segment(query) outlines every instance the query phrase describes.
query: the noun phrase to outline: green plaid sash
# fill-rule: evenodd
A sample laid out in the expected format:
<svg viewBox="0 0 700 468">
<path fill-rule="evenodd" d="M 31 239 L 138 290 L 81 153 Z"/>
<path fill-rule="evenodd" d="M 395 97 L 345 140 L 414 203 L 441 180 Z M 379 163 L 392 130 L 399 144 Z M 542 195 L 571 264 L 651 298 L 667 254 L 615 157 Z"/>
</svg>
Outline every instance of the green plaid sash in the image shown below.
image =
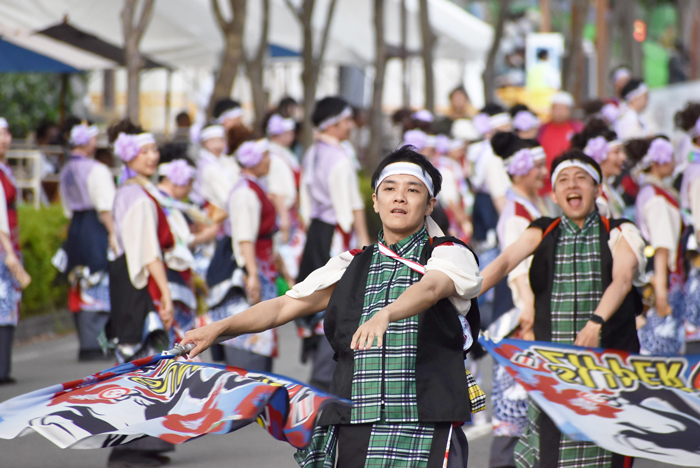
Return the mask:
<svg viewBox="0 0 700 468">
<path fill-rule="evenodd" d="M 577 333 L 584 327 L 595 310 L 603 294 L 600 245 L 600 231 L 603 227 L 597 211 L 589 215 L 581 229 L 565 215 L 561 217 L 560 232 L 555 255 L 555 265 L 551 301 L 552 343 L 574 344 Z M 591 443 L 573 441 L 562 434 L 559 444 L 558 466 L 569 468 L 610 468 L 613 454 Z M 539 419 L 542 411 L 530 400 L 528 410 L 529 423 L 525 433 L 521 436 L 514 453 L 516 465 L 520 468 L 531 468 L 539 465 L 540 434 Z M 548 434 L 542 435 L 546 437 L 552 437 Z"/>
</svg>

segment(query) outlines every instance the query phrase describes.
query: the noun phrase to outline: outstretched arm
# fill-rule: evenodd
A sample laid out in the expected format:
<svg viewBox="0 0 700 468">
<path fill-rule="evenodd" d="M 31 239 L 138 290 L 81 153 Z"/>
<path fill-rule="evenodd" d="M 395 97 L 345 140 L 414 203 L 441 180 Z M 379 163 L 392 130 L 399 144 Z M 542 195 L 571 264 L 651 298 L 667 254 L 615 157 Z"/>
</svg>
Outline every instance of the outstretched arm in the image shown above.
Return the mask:
<svg viewBox="0 0 700 468">
<path fill-rule="evenodd" d="M 378 348 L 383 345 L 383 336 L 390 322 L 395 322 L 416 315 L 434 305 L 442 299 L 455 294 L 455 286 L 453 280 L 446 274 L 437 270 L 431 270 L 426 273 L 421 280 L 413 284 L 392 303 L 375 313 L 373 317 L 358 328 L 353 337 L 351 344 L 351 349 L 370 349 L 376 337 Z"/>
<path fill-rule="evenodd" d="M 484 278 L 480 295 L 492 288 L 521 262 L 534 253 L 542 238 L 542 230 L 535 228 L 528 228 L 523 233 L 514 243 L 509 246 L 492 262 L 481 272 L 482 277 Z"/>
<path fill-rule="evenodd" d="M 249 333 L 256 333 L 282 325 L 298 318 L 325 310 L 335 286 L 334 285 L 319 291 L 315 292 L 309 296 L 296 299 L 286 295 L 256 304 L 243 312 L 200 328 L 188 331 L 180 344 L 184 346 L 188 343 L 195 343 L 195 347 L 189 354 L 190 359 L 195 357 L 214 343 L 219 336 L 236 336 Z"/>
</svg>

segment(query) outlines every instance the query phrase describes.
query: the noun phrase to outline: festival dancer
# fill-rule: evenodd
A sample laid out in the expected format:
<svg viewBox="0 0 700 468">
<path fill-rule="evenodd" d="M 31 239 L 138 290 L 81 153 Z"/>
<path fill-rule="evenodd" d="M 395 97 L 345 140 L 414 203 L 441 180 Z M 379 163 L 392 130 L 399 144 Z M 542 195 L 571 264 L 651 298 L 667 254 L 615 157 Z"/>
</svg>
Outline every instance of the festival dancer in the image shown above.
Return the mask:
<svg viewBox="0 0 700 468">
<path fill-rule="evenodd" d="M 326 334 L 338 356 L 338 366 L 330 392 L 353 401 L 352 408 L 323 412 L 309 449 L 297 453 L 296 458 L 302 467 L 410 466 L 420 468 L 442 468 L 447 457 L 449 466 L 465 466 L 468 450 L 464 433 L 452 423 L 470 420 L 471 412 L 482 406 L 480 392 L 468 373 L 466 379 L 462 353 L 472 346 L 479 330 L 478 307 L 474 299 L 481 285 L 476 258 L 466 246 L 454 238 L 445 238 L 429 217 L 441 184 L 439 172 L 421 155 L 404 146 L 383 160 L 372 177 L 374 208 L 381 218 L 383 227 L 379 243 L 335 257 L 282 297 L 263 302 L 240 314 L 188 333 L 183 342 L 197 345 L 190 355 L 196 355 L 208 347 L 219 336 L 236 335 L 269 329 L 322 310 L 326 310 Z"/>
<path fill-rule="evenodd" d="M 653 276 L 652 283 L 655 301 L 653 311 L 647 312 L 645 325 L 639 331 L 642 354 L 661 355 L 677 355 L 683 352 L 685 338 L 683 281 L 684 283 L 683 260 L 680 245 L 683 226 L 678 193 L 662 181 L 673 174 L 675 165 L 673 145 L 663 135 L 648 139 L 635 139 L 627 141 L 625 149 L 634 167 L 633 172 L 641 175 L 641 188 L 637 197 L 635 221 L 642 235 L 653 251 Z"/>
<path fill-rule="evenodd" d="M 264 190 L 261 178 L 268 174 L 270 167 L 270 159 L 267 140 L 244 142 L 235 154 L 241 168 L 241 177 L 231 192 L 227 206 L 229 218 L 225 223 L 226 236 L 218 243 L 216 255 L 211 267 L 213 280 L 215 272 L 224 281 L 212 285 L 221 301 L 210 308 L 209 315 L 216 322 L 239 313 L 262 300 L 272 299 L 277 296 L 276 280 L 279 262 L 273 249 L 273 235 L 276 231 L 276 215 L 274 206 Z M 277 356 L 277 336 L 275 330 L 266 330 L 259 333 L 238 336 L 224 343 L 225 360 L 227 364 L 250 370 L 268 372 L 272 370 L 273 358 Z"/>
<path fill-rule="evenodd" d="M 700 246 L 700 189 L 700 103 L 690 103 L 683 109 L 675 114 L 675 123 L 677 127 L 684 131 L 686 138 L 685 143 L 678 148 L 676 161 L 686 166 L 682 173 L 680 196 L 681 207 L 685 212 L 689 213 L 694 232 L 689 238 L 686 246 L 689 259 L 686 283 L 686 354 L 700 354 Z"/>
<path fill-rule="evenodd" d="M 633 78 L 628 81 L 621 91 L 621 95 L 625 102 L 625 108 L 615 122 L 614 128 L 620 140 L 625 141 L 635 138 L 644 138 L 651 135 L 653 131 L 645 118 L 641 115 L 647 107 L 648 101 L 648 88 L 644 81 L 637 78 Z"/>
<path fill-rule="evenodd" d="M 12 139 L 8 123 L 5 118 L 0 117 L 0 284 L 5 294 L 0 299 L 0 385 L 12 384 L 16 382 L 10 375 L 11 371 L 11 356 L 14 331 L 19 319 L 19 307 L 21 299 L 21 289 L 29 284 L 31 279 L 24 269 L 22 264 L 20 247 L 16 205 L 18 197 L 18 188 L 10 167 L 6 163 L 6 158 Z"/>
<path fill-rule="evenodd" d="M 338 97 L 328 97 L 317 102 L 311 120 L 317 129 L 316 140 L 304 157 L 300 195 L 302 217 L 308 225 L 307 239 L 301 261 L 297 281 L 303 281 L 310 273 L 324 265 L 331 257 L 351 248 L 368 245 L 370 241 L 365 218 L 364 205 L 359 189 L 357 174 L 352 160 L 339 143 L 348 139 L 353 128 L 352 111 L 346 101 Z M 304 341 L 304 348 L 302 352 L 302 362 L 312 358 L 312 385 L 327 391 L 335 366 L 332 351 L 323 333 L 323 316 L 321 314 L 299 321 L 299 332 Z"/>
<path fill-rule="evenodd" d="M 298 193 L 301 174 L 301 168 L 296 156 L 289 150 L 295 139 L 296 122 L 292 119 L 285 119 L 274 113 L 267 122 L 266 131 L 269 140 L 270 166 L 270 172 L 266 177 L 268 195 L 275 206 L 279 220 L 278 224 L 281 240 L 279 247 L 280 255 L 291 278 L 297 277 L 306 238 L 304 228 L 299 217 L 298 206 Z"/>
<path fill-rule="evenodd" d="M 599 213 L 602 217 L 615 218 L 622 218 L 626 205 L 621 195 L 611 184 L 611 179 L 618 176 L 622 173 L 626 157 L 624 149 L 615 132 L 610 129 L 604 121 L 597 119 L 590 120 L 582 131 L 571 138 L 571 147 L 581 149 L 586 154 L 594 159 L 600 166 L 603 178 L 601 185 L 602 189 L 601 194 L 596 201 Z"/>
<path fill-rule="evenodd" d="M 534 254 L 530 270 L 530 282 L 535 304 L 534 323 L 522 323 L 526 329 L 532 327 L 535 340 L 581 346 L 610 348 L 633 352 L 640 351 L 634 318 L 641 312 L 641 301 L 634 286 L 642 285 L 645 267 L 644 242 L 637 228 L 627 220 L 608 220 L 597 213 L 595 201 L 599 194 L 602 175 L 599 165 L 582 151 L 574 149 L 555 159 L 552 166 L 553 196 L 564 215 L 556 219 L 544 217 L 534 221 L 516 241 L 482 271 L 483 278 L 482 293 L 492 287 L 525 259 Z M 515 459 L 517 467 L 624 467 L 626 461 L 624 456 L 608 452 L 587 442 L 575 442 L 562 435 L 549 417 L 530 401 L 528 412 L 528 427 L 515 448 Z"/>
<path fill-rule="evenodd" d="M 156 174 L 159 156 L 154 137 L 129 121 L 125 120 L 110 128 L 109 133 L 114 142 L 114 152 L 125 162 L 123 182 L 116 193 L 113 212 L 117 245 L 117 258 L 109 265 L 111 311 L 106 330 L 107 336 L 116 346 L 116 354 L 120 361 L 124 362 L 158 353 L 168 348 L 169 342 L 166 332 L 173 323 L 173 306 L 163 254 L 174 247 L 174 239 L 167 220 L 167 215 L 152 193 L 158 192 L 148 179 Z M 161 453 L 174 450 L 174 446 L 156 438 L 148 437 L 123 446 L 118 446 L 113 449 L 108 460 L 108 467 L 139 466 L 160 466 L 170 460 Z"/>
<path fill-rule="evenodd" d="M 195 259 L 192 251 L 196 246 L 215 240 L 219 230 L 219 226 L 210 222 L 205 213 L 194 206 L 184 202 L 191 191 L 196 170 L 183 159 L 178 159 L 159 166 L 158 172 L 163 178 L 157 187 L 157 192 L 149 192 L 163 208 L 175 242 L 174 247 L 165 253 L 166 273 L 173 303 L 174 317 L 173 323 L 169 330 L 170 347 L 184 338 L 184 332 L 196 327 L 197 300 L 194 289 L 195 275 Z M 193 233 L 193 227 L 198 228 Z"/>
<path fill-rule="evenodd" d="M 226 216 L 226 206 L 228 202 L 228 196 L 239 176 L 240 169 L 233 159 L 225 154 L 226 144 L 226 135 L 223 125 L 211 125 L 201 130 L 200 139 L 202 147 L 197 164 L 197 178 L 195 184 L 195 190 L 199 196 L 205 200 L 205 208 L 210 217 L 215 222 L 220 224 Z"/>
<path fill-rule="evenodd" d="M 545 153 L 536 140 L 525 140 L 510 132 L 498 132 L 491 140 L 495 153 L 502 158 L 513 184 L 507 191 L 507 202 L 499 218 L 497 229 L 499 244 L 501 252 L 516 241 L 532 222 L 547 213 L 546 207 L 538 194 L 548 173 L 545 163 Z M 502 367 L 494 362 L 492 392 L 493 414 L 492 420 L 494 437 L 491 448 L 490 466 L 495 468 L 514 466 L 513 452 L 518 439 L 524 432 L 527 422 L 527 393 Z M 508 276 L 508 282 L 515 307 L 509 314 L 518 314 L 523 323 L 531 323 L 534 316 L 534 299 L 528 277 L 532 257 L 530 256 L 513 269 Z M 521 329 L 521 338 L 533 340 L 531 329 Z M 510 321 L 516 322 L 514 316 Z"/>
<path fill-rule="evenodd" d="M 110 308 L 108 262 L 108 250 L 116 254 L 117 249 L 112 212 L 116 188 L 113 175 L 107 166 L 93 159 L 97 146 L 98 128 L 81 123 L 72 128 L 70 134 L 71 153 L 70 160 L 61 171 L 59 188 L 65 216 L 71 220 L 67 238 L 61 251 L 65 256 L 58 263 L 62 272 L 67 275 L 70 284 L 69 297 L 69 308 L 74 314 L 79 343 L 78 361 L 86 361 L 106 358 L 97 339 L 108 321 Z"/>
</svg>

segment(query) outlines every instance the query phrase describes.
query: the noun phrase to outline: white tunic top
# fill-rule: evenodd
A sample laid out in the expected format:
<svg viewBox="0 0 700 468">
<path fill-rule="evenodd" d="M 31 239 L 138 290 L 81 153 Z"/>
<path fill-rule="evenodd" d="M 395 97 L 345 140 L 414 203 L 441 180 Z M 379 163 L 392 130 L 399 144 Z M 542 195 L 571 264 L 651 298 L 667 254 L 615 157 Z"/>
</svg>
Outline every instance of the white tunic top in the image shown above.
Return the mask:
<svg viewBox="0 0 700 468">
<path fill-rule="evenodd" d="M 94 164 L 87 177 L 86 184 L 89 199 L 97 212 L 108 212 L 112 210 L 113 205 L 116 193 L 116 187 L 114 182 L 114 178 L 109 168 L 105 164 Z M 68 219 L 72 218 L 72 211 L 65 201 L 65 197 L 61 196 L 64 214 Z"/>
</svg>

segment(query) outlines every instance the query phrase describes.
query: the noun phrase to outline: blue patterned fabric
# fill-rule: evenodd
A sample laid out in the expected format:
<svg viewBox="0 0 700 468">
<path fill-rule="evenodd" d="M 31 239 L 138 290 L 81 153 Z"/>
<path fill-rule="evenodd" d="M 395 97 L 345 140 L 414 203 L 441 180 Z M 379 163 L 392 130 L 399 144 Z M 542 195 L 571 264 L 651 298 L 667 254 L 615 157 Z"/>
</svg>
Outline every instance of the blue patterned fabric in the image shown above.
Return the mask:
<svg viewBox="0 0 700 468">
<path fill-rule="evenodd" d="M 646 354 L 664 356 L 669 356 L 678 355 L 683 352 L 685 340 L 685 328 L 683 320 L 686 315 L 685 310 L 685 295 L 683 289 L 679 284 L 669 290 L 668 301 L 673 311 L 671 315 L 665 317 L 661 317 L 657 314 L 655 309 L 649 310 L 646 317 L 647 321 L 644 327 L 638 331 L 641 347 L 640 354 Z"/>
<path fill-rule="evenodd" d="M 19 304 L 21 300 L 22 292 L 18 283 L 5 264 L 6 253 L 0 251 L 0 326 L 16 326 L 19 318 Z"/>
</svg>

